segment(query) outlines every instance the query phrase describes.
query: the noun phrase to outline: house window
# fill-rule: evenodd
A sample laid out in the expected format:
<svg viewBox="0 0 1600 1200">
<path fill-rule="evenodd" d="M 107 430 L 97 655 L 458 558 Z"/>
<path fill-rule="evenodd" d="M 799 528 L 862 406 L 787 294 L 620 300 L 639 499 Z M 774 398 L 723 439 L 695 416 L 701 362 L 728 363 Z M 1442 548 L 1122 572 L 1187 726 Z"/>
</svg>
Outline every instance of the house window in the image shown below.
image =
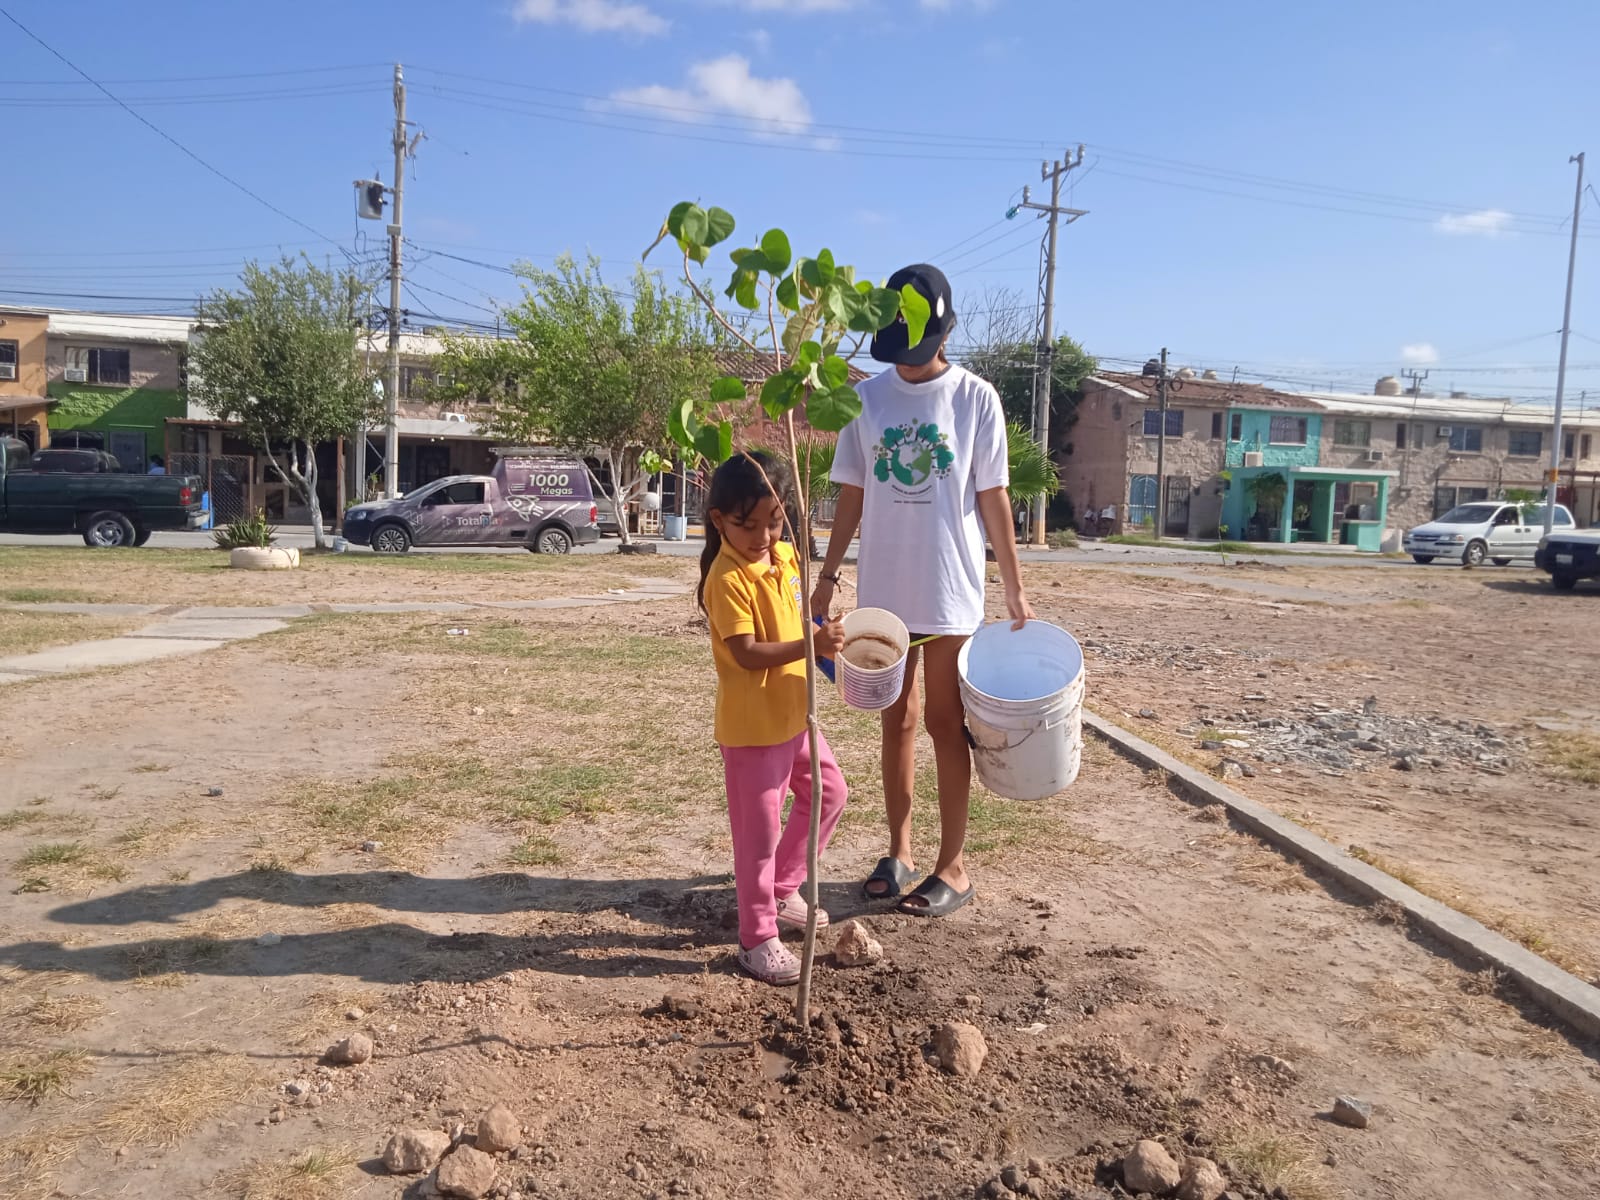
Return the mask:
<svg viewBox="0 0 1600 1200">
<path fill-rule="evenodd" d="M 1337 420 L 1335 424 L 1334 444 L 1338 447 L 1366 448 L 1370 445 L 1371 435 L 1371 422 L 1363 420 Z"/>
<path fill-rule="evenodd" d="M 1542 452 L 1542 431 L 1513 429 L 1509 433 L 1509 454 L 1514 457 L 1539 457 Z"/>
<path fill-rule="evenodd" d="M 402 366 L 400 370 L 401 398 L 408 400 L 419 400 L 427 398 L 437 379 L 435 372 L 426 367 Z"/>
<path fill-rule="evenodd" d="M 1243 433 L 1243 415 L 1240 413 L 1234 413 L 1230 415 L 1230 426 L 1229 441 L 1238 442 L 1242 441 Z"/>
<path fill-rule="evenodd" d="M 1308 419 L 1302 416 L 1272 416 L 1270 423 L 1269 440 L 1271 444 L 1286 445 L 1305 445 L 1307 441 Z"/>
<path fill-rule="evenodd" d="M 1183 436 L 1183 411 L 1179 409 L 1169 409 L 1166 414 L 1166 436 L 1170 438 Z M 1159 409 L 1145 409 L 1143 435 L 1149 437 L 1161 436 L 1161 413 Z"/>
<path fill-rule="evenodd" d="M 1223 434 L 1224 416 L 1223 412 L 1217 412 L 1212 414 L 1211 423 L 1211 436 L 1212 440 L 1220 440 Z"/>
<path fill-rule="evenodd" d="M 116 349 L 81 347 L 68 347 L 66 354 L 67 370 L 83 372 L 83 382 L 91 385 L 114 386 L 127 386 L 131 383 L 130 354 L 126 349 Z"/>
<path fill-rule="evenodd" d="M 1458 453 L 1482 453 L 1482 428 L 1473 426 L 1449 426 L 1448 440 L 1450 451 Z"/>
<path fill-rule="evenodd" d="M 18 351 L 19 343 L 14 340 L 0 340 L 0 380 L 9 381 L 17 379 L 18 370 Z"/>
<path fill-rule="evenodd" d="M 1401 423 L 1396 426 L 1395 443 L 1397 450 L 1403 450 L 1407 448 L 1408 440 L 1407 436 L 1408 432 L 1408 428 L 1405 423 Z"/>
<path fill-rule="evenodd" d="M 1591 458 L 1591 452 L 1592 444 L 1591 435 L 1586 433 L 1582 435 L 1581 442 L 1581 458 L 1586 459 Z"/>
<path fill-rule="evenodd" d="M 1483 502 L 1489 500 L 1489 489 L 1485 487 L 1436 487 L 1435 492 L 1433 517 L 1436 519 L 1460 504 Z"/>
</svg>

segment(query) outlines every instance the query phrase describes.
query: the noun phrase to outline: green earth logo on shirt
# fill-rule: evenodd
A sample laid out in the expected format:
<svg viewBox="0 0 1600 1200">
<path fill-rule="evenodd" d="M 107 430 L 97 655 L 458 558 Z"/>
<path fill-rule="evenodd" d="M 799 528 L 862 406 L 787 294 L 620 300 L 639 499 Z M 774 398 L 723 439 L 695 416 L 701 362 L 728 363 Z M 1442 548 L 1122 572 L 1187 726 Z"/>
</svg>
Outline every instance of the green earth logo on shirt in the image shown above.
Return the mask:
<svg viewBox="0 0 1600 1200">
<path fill-rule="evenodd" d="M 918 488 L 935 476 L 942 478 L 949 474 L 955 459 L 954 452 L 949 448 L 947 436 L 931 423 L 920 425 L 908 423 L 886 429 L 876 451 L 875 477 L 884 484 L 892 480 L 906 488 Z"/>
</svg>

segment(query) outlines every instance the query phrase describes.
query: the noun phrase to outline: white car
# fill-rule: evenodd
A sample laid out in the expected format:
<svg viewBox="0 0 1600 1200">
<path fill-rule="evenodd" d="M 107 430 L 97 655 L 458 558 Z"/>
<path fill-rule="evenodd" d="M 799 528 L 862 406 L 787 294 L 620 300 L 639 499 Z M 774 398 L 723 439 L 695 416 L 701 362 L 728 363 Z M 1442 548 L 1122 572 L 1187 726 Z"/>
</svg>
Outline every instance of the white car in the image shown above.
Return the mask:
<svg viewBox="0 0 1600 1200">
<path fill-rule="evenodd" d="M 1460 504 L 1436 520 L 1406 531 L 1402 548 L 1422 565 L 1443 557 L 1475 568 L 1487 560 L 1503 567 L 1515 560 L 1532 561 L 1544 532 L 1544 507 L 1494 501 Z M 1575 524 L 1569 510 L 1558 504 L 1554 510 L 1553 528 L 1572 528 Z"/>
</svg>

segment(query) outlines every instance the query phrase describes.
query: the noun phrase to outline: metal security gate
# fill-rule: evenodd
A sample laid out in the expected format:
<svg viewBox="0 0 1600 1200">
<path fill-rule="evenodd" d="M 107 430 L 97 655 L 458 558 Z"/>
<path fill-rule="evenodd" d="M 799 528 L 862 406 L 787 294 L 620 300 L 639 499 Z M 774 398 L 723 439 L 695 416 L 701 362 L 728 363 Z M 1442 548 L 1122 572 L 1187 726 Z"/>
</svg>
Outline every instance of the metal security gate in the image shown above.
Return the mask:
<svg viewBox="0 0 1600 1200">
<path fill-rule="evenodd" d="M 1188 476 L 1170 476 L 1166 482 L 1166 513 L 1163 528 L 1164 535 L 1174 537 L 1186 537 L 1188 533 L 1190 514 L 1191 484 Z"/>
<path fill-rule="evenodd" d="M 174 453 L 167 465 L 168 473 L 175 475 L 192 475 L 201 477 L 203 492 L 209 496 L 214 525 L 220 525 L 252 515 L 251 504 L 251 482 L 254 465 L 253 457 L 235 455 L 211 456 L 194 453 Z"/>
</svg>

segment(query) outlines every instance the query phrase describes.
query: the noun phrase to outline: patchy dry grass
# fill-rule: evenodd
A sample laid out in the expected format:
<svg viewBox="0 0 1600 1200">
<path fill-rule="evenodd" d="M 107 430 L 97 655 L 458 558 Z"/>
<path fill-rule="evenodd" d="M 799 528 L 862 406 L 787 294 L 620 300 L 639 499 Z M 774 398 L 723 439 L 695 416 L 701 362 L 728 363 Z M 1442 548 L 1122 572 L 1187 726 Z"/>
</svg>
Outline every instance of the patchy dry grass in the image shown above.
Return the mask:
<svg viewBox="0 0 1600 1200">
<path fill-rule="evenodd" d="M 323 1042 L 334 1030 L 359 1027 L 345 1015 L 356 1008 L 368 1014 L 382 1003 L 382 994 L 368 990 L 338 990 L 316 991 L 291 1014 L 287 1014 L 284 1027 L 285 1035 L 297 1048 Z"/>
<path fill-rule="evenodd" d="M 86 1051 L 73 1049 L 59 1049 L 28 1057 L 14 1057 L 0 1064 L 0 1100 L 25 1100 L 35 1104 L 52 1095 L 69 1094 L 72 1082 L 92 1070 Z"/>
<path fill-rule="evenodd" d="M 1573 781 L 1592 786 L 1600 786 L 1600 737 L 1578 733 L 1552 733 L 1545 736 L 1540 746 L 1540 755 L 1544 762 L 1562 776 Z"/>
<path fill-rule="evenodd" d="M 72 976 L 56 976 L 48 973 L 37 976 L 10 970 L 0 974 L 0 1022 L 13 1033 L 21 1021 L 34 1028 L 57 1034 L 76 1031 L 100 1019 L 105 1011 L 105 1005 L 95 997 L 80 993 L 55 994 L 51 989 Z"/>
<path fill-rule="evenodd" d="M 1592 968 L 1592 959 L 1554 937 L 1540 924 L 1528 917 L 1491 908 L 1449 882 L 1431 878 L 1411 867 L 1356 845 L 1350 845 L 1346 850 L 1352 857 L 1380 870 L 1417 891 L 1445 905 L 1514 941 L 1572 974 L 1584 977 Z"/>
<path fill-rule="evenodd" d="M 548 837 L 536 833 L 525 838 L 508 852 L 505 859 L 507 864 L 520 867 L 549 866 L 559 865 L 563 858 L 560 848 Z"/>
<path fill-rule="evenodd" d="M 1255 1129 L 1235 1130 L 1224 1142 L 1219 1157 L 1233 1163 L 1243 1174 L 1256 1181 L 1264 1192 L 1270 1194 L 1279 1189 L 1296 1200 L 1334 1200 L 1339 1194 L 1321 1164 L 1323 1151 L 1308 1137 Z"/>
<path fill-rule="evenodd" d="M 148 940 L 122 947 L 121 955 L 130 976 L 144 987 L 166 987 L 181 986 L 185 976 L 199 966 L 220 961 L 231 949 L 226 941 L 203 934 L 193 936 Z"/>
<path fill-rule="evenodd" d="M 87 834 L 95 825 L 91 818 L 77 814 L 63 814 L 41 811 L 38 805 L 27 808 L 17 809 L 0 814 L 0 833 L 15 832 L 30 836 L 51 836 L 60 837 Z"/>
<path fill-rule="evenodd" d="M 124 881 L 130 872 L 116 859 L 77 840 L 69 842 L 46 843 L 32 847 L 15 861 L 15 866 L 21 877 L 21 885 L 18 890 L 24 892 L 90 890 L 96 883 Z"/>
<path fill-rule="evenodd" d="M 83 1141 L 92 1134 L 90 1129 L 80 1125 L 70 1125 L 57 1121 L 41 1121 L 35 1127 L 0 1137 L 0 1195 L 19 1200 L 44 1200 L 57 1195 L 54 1185 L 54 1174 L 76 1156 Z"/>
<path fill-rule="evenodd" d="M 213 1185 L 214 1193 L 240 1200 L 322 1200 L 340 1194 L 335 1182 L 339 1176 L 350 1173 L 360 1160 L 359 1152 L 348 1146 L 315 1148 L 287 1161 L 274 1162 L 259 1160 L 221 1175 Z"/>
<path fill-rule="evenodd" d="M 88 616 L 78 614 L 11 610 L 0 610 L 0 658 L 28 654 L 55 646 L 89 640 L 113 637 L 131 628 L 131 623 L 123 619 Z"/>
<path fill-rule="evenodd" d="M 1232 872 L 1235 879 L 1249 886 L 1279 894 L 1312 891 L 1315 886 L 1299 863 L 1283 854 L 1262 845 L 1246 835 L 1231 833 L 1227 837 L 1236 843 L 1237 851 L 1235 855 Z"/>
<path fill-rule="evenodd" d="M 262 1078 L 255 1067 L 244 1056 L 215 1053 L 196 1056 L 162 1064 L 153 1070 L 140 1069 L 117 1081 L 112 1091 L 116 1101 L 96 1121 L 96 1130 L 110 1145 L 171 1146 L 191 1135 L 203 1122 L 222 1119 L 228 1110 L 260 1086 Z"/>
<path fill-rule="evenodd" d="M 1569 1164 L 1576 1168 L 1592 1170 L 1600 1169 L 1600 1100 L 1590 1091 L 1582 1090 L 1574 1086 L 1543 1092 L 1536 1099 L 1536 1112 L 1540 1120 L 1561 1128 L 1554 1144 Z"/>
</svg>

